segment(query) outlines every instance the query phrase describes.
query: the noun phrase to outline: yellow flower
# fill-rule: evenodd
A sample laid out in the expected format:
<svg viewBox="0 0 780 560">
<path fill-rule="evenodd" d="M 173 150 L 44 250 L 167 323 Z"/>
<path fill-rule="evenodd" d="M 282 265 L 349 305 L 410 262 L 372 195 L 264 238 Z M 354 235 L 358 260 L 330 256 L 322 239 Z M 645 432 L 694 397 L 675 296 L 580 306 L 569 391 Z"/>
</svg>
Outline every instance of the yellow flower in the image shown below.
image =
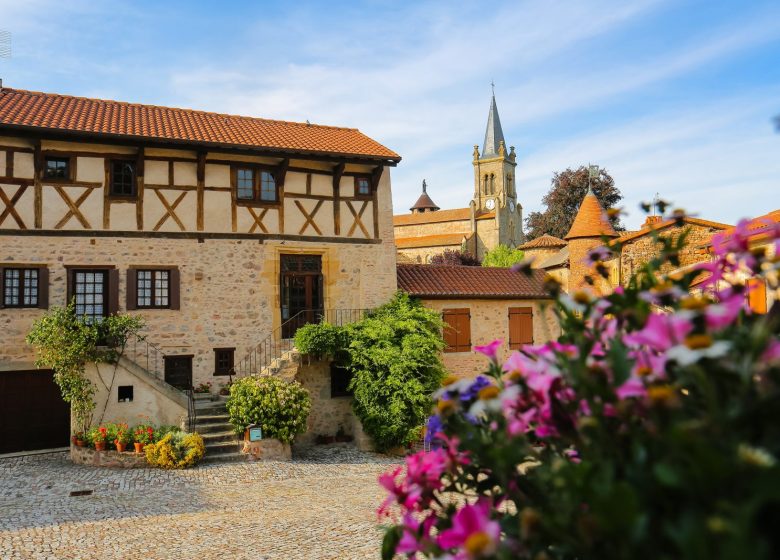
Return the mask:
<svg viewBox="0 0 780 560">
<path fill-rule="evenodd" d="M 500 393 L 500 389 L 494 385 L 490 385 L 479 390 L 478 394 L 478 398 L 482 400 L 486 400 L 495 399 Z"/>
<path fill-rule="evenodd" d="M 694 350 L 709 348 L 713 343 L 712 336 L 705 334 L 693 334 L 695 335 L 690 335 L 685 338 L 685 344 L 689 349 Z"/>
</svg>

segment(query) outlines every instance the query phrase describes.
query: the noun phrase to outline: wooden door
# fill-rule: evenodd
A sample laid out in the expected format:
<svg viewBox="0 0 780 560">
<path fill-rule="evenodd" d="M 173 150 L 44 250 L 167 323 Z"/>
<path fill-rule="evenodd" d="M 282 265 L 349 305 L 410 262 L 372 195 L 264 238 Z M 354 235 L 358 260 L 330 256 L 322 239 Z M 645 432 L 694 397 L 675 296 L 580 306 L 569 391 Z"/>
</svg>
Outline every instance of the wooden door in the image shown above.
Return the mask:
<svg viewBox="0 0 780 560">
<path fill-rule="evenodd" d="M 299 327 L 306 324 L 318 321 L 323 312 L 323 277 L 321 271 L 321 257 L 317 255 L 281 255 L 281 319 L 283 326 L 282 338 L 292 338 Z"/>
<path fill-rule="evenodd" d="M 192 354 L 185 356 L 165 356 L 164 376 L 167 383 L 181 390 L 188 390 L 192 388 Z"/>
<path fill-rule="evenodd" d="M 0 425 L 2 433 L 0 440 L 0 453 L 5 453 L 67 447 L 69 443 L 70 425 L 70 406 L 62 399 L 60 391 L 53 379 L 53 372 L 49 370 L 34 370 L 32 371 L 18 371 L 0 372 Z"/>
<path fill-rule="evenodd" d="M 531 307 L 515 307 L 509 309 L 509 348 L 515 350 L 519 349 L 524 345 L 533 344 L 534 340 L 533 333 L 533 311 Z"/>
</svg>

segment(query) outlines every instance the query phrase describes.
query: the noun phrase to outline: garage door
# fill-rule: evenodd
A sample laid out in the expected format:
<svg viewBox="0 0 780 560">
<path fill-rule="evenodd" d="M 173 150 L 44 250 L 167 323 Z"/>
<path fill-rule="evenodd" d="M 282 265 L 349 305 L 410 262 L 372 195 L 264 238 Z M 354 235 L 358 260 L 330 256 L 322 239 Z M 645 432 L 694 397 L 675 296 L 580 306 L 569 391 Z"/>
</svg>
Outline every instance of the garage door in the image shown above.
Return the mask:
<svg viewBox="0 0 780 560">
<path fill-rule="evenodd" d="M 70 422 L 70 409 L 68 404 L 63 401 L 58 386 L 54 383 L 52 372 L 47 370 L 36 370 L 32 371 L 20 371 L 0 372 L 0 453 L 5 453 L 62 447 L 69 445 Z"/>
</svg>

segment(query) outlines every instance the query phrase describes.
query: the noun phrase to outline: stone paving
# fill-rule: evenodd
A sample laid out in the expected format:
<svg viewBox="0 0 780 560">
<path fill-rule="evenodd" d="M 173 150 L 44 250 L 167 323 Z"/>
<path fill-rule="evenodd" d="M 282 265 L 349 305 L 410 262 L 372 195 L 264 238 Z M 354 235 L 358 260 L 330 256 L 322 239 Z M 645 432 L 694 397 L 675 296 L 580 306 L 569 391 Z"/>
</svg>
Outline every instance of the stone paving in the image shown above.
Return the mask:
<svg viewBox="0 0 780 560">
<path fill-rule="evenodd" d="M 0 558 L 5 559 L 254 559 L 358 559 L 379 557 L 381 534 L 374 511 L 384 496 L 375 479 L 400 459 L 359 452 L 351 446 L 317 446 L 290 462 L 208 464 L 187 471 L 165 471 L 149 469 L 111 469 L 73 465 L 63 453 L 0 459 Z M 92 495 L 70 497 L 72 491 L 92 490 Z"/>
</svg>

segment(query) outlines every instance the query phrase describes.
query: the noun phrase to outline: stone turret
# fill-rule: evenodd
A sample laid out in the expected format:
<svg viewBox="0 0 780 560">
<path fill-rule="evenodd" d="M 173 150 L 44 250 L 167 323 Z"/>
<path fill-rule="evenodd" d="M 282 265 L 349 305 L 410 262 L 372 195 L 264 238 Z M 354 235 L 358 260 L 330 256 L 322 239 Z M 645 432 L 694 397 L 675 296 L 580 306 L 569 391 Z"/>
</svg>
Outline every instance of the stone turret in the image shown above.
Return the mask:
<svg viewBox="0 0 780 560">
<path fill-rule="evenodd" d="M 591 271 L 585 260 L 587 255 L 590 250 L 603 244 L 602 235 L 613 238 L 618 236 L 611 224 L 605 211 L 590 187 L 580 206 L 576 217 L 568 233 L 564 238 L 568 242 L 570 267 L 569 278 L 569 287 L 572 291 L 587 286 L 585 278 Z M 598 292 L 606 292 L 609 288 L 608 283 L 598 280 L 593 288 Z"/>
<path fill-rule="evenodd" d="M 410 209 L 413 214 L 417 214 L 427 212 L 432 212 L 440 210 L 440 209 L 432 200 L 427 193 L 427 185 L 425 180 L 422 181 L 422 193 L 414 205 Z"/>
</svg>

